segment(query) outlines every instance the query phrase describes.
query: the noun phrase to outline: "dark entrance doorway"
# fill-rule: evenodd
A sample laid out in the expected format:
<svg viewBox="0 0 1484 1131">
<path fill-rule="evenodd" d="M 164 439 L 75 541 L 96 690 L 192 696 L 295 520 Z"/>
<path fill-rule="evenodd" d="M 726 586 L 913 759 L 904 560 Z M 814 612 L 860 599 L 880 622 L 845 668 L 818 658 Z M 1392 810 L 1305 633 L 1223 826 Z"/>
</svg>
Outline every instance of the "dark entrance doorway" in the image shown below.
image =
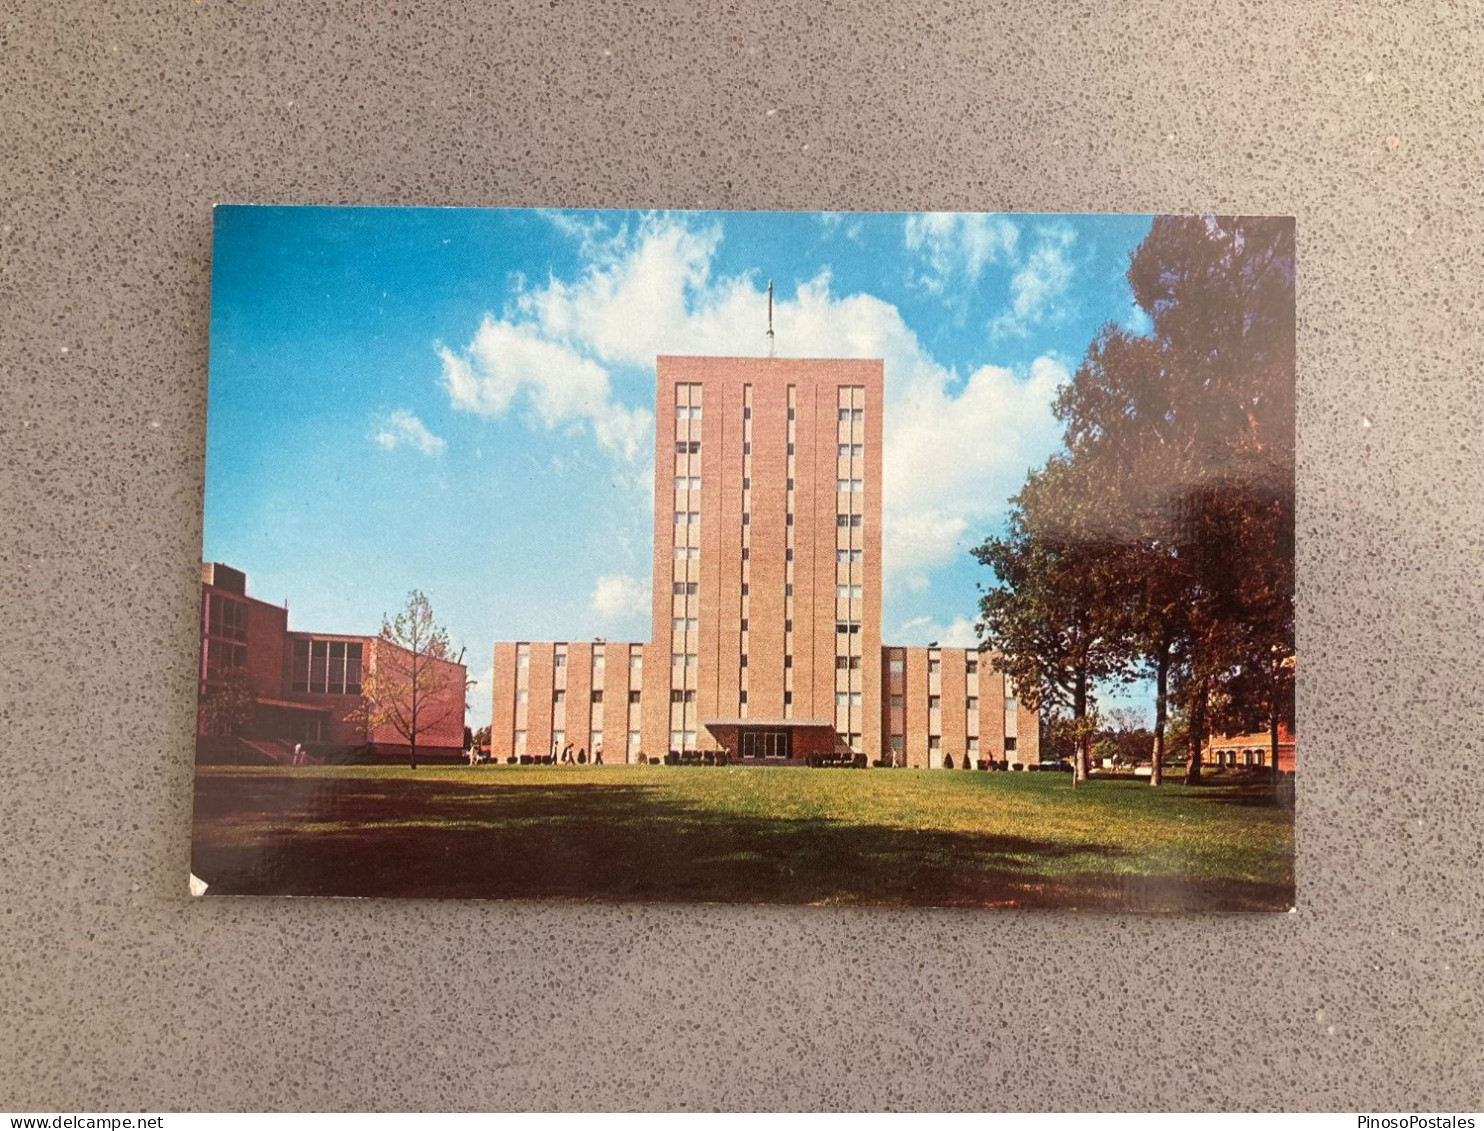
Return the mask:
<svg viewBox="0 0 1484 1131">
<path fill-rule="evenodd" d="M 776 759 L 787 759 L 791 757 L 791 732 L 786 729 L 742 729 L 739 736 L 740 740 L 741 756 L 745 759 L 769 758 Z"/>
</svg>

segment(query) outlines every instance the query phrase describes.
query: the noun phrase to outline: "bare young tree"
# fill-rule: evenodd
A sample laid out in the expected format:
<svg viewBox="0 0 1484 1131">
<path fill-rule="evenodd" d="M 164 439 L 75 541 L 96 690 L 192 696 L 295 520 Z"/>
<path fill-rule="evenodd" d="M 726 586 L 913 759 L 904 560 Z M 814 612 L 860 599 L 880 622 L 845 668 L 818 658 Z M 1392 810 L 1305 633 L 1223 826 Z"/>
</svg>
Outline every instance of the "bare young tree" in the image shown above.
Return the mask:
<svg viewBox="0 0 1484 1131">
<path fill-rule="evenodd" d="M 462 712 L 465 688 L 458 675 L 447 629 L 435 623 L 431 604 L 421 591 L 410 591 L 405 607 L 390 622 L 384 617 L 373 664 L 362 676 L 361 703 L 345 719 L 370 731 L 389 724 L 409 744 L 411 768 L 417 769 L 418 741 Z"/>
</svg>

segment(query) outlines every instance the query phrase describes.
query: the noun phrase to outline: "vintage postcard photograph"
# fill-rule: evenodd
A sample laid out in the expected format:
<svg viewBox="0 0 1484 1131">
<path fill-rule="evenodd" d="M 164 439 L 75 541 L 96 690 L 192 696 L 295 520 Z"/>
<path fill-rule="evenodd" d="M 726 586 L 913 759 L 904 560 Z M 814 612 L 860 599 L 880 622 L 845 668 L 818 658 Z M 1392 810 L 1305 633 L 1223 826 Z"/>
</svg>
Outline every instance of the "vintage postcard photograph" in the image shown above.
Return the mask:
<svg viewBox="0 0 1484 1131">
<path fill-rule="evenodd" d="M 716 902 L 1161 911 L 1287 911 L 1294 905 L 1295 231 L 1287 217 L 672 212 L 222 206 L 215 209 L 192 874 L 205 894 Z"/>
</svg>

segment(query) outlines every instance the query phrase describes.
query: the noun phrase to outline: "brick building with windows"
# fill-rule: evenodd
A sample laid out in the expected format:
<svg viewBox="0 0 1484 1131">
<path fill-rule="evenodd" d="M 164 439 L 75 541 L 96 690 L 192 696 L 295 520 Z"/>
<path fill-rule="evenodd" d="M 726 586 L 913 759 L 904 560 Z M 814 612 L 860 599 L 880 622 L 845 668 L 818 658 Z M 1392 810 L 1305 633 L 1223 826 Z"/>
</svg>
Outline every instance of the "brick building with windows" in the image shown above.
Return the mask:
<svg viewBox="0 0 1484 1131">
<path fill-rule="evenodd" d="M 657 360 L 652 625 L 649 642 L 500 642 L 494 648 L 491 752 L 496 758 L 560 756 L 570 748 L 612 764 L 657 758 L 671 751 L 725 751 L 745 762 L 794 764 L 820 757 L 863 756 L 868 762 L 931 768 L 969 763 L 1034 764 L 1039 756 L 1037 716 L 1017 705 L 992 656 L 965 649 L 883 647 L 880 630 L 883 367 L 879 360 L 740 358 L 660 356 Z"/>
<path fill-rule="evenodd" d="M 375 636 L 294 631 L 288 629 L 288 609 L 247 595 L 245 573 L 220 563 L 203 563 L 199 692 L 202 704 L 224 687 L 234 671 L 245 672 L 253 700 L 250 719 L 227 734 L 212 724 L 206 709 L 198 714 L 197 736 L 198 758 L 213 761 L 287 761 L 295 746 L 302 744 L 316 761 L 356 758 L 401 759 L 409 753 L 408 740 L 389 724 L 368 729 L 346 720 L 362 701 L 362 674 L 375 668 L 379 657 L 399 648 Z M 438 720 L 418 742 L 420 756 L 431 760 L 461 758 L 463 743 L 465 672 L 463 665 L 446 663 L 449 694 L 438 699 L 428 716 Z"/>
</svg>

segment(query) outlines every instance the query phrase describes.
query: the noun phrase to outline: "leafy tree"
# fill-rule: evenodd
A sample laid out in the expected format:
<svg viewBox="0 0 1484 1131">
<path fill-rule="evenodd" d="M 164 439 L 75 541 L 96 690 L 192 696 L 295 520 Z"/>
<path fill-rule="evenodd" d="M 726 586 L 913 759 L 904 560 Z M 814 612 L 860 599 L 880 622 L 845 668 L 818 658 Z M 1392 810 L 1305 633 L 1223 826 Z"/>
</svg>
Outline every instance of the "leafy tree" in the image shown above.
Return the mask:
<svg viewBox="0 0 1484 1131">
<path fill-rule="evenodd" d="M 1074 784 L 1086 781 L 1090 771 L 1090 745 L 1095 723 L 1095 684 L 1126 666 L 1124 613 L 1115 596 L 1121 550 L 1098 531 L 1087 508 L 1091 488 L 1069 460 L 1055 455 L 1041 471 L 1032 472 L 1024 489 L 1014 498 L 1008 537 L 989 539 L 974 551 L 976 557 L 994 570 L 1000 585 L 987 591 L 981 601 L 981 628 L 989 645 L 1002 652 L 1001 667 L 1011 678 L 1018 696 L 1032 706 L 1066 715 L 1076 750 Z"/>
<path fill-rule="evenodd" d="M 1100 333 L 1054 407 L 1065 426 L 1068 457 L 1097 488 L 1088 504 L 1090 527 L 1123 539 L 1121 602 L 1137 667 L 1156 680 L 1153 785 L 1160 783 L 1170 702 L 1182 704 L 1187 725 L 1187 781 L 1197 780 L 1210 696 L 1239 668 L 1253 669 L 1258 657 L 1278 674 L 1269 679 L 1266 698 L 1281 715 L 1282 672 L 1292 670 L 1294 331 L 1292 223 L 1284 220 L 1211 217 L 1159 218 L 1131 260 L 1128 280 L 1154 331 L 1141 337 L 1111 325 Z M 1251 679 L 1233 685 L 1228 694 L 1253 694 Z"/>
<path fill-rule="evenodd" d="M 346 716 L 346 721 L 365 727 L 367 732 L 389 724 L 409 745 L 410 766 L 416 770 L 418 741 L 462 712 L 465 687 L 459 679 L 447 630 L 436 624 L 430 603 L 424 594 L 416 590 L 409 593 L 405 607 L 390 621 L 384 617 L 373 666 L 363 674 L 360 705 Z"/>
<path fill-rule="evenodd" d="M 209 732 L 232 736 L 252 721 L 256 710 L 257 694 L 251 675 L 244 667 L 226 669 L 218 682 L 211 684 L 202 695 L 199 707 L 200 715 Z"/>
</svg>

